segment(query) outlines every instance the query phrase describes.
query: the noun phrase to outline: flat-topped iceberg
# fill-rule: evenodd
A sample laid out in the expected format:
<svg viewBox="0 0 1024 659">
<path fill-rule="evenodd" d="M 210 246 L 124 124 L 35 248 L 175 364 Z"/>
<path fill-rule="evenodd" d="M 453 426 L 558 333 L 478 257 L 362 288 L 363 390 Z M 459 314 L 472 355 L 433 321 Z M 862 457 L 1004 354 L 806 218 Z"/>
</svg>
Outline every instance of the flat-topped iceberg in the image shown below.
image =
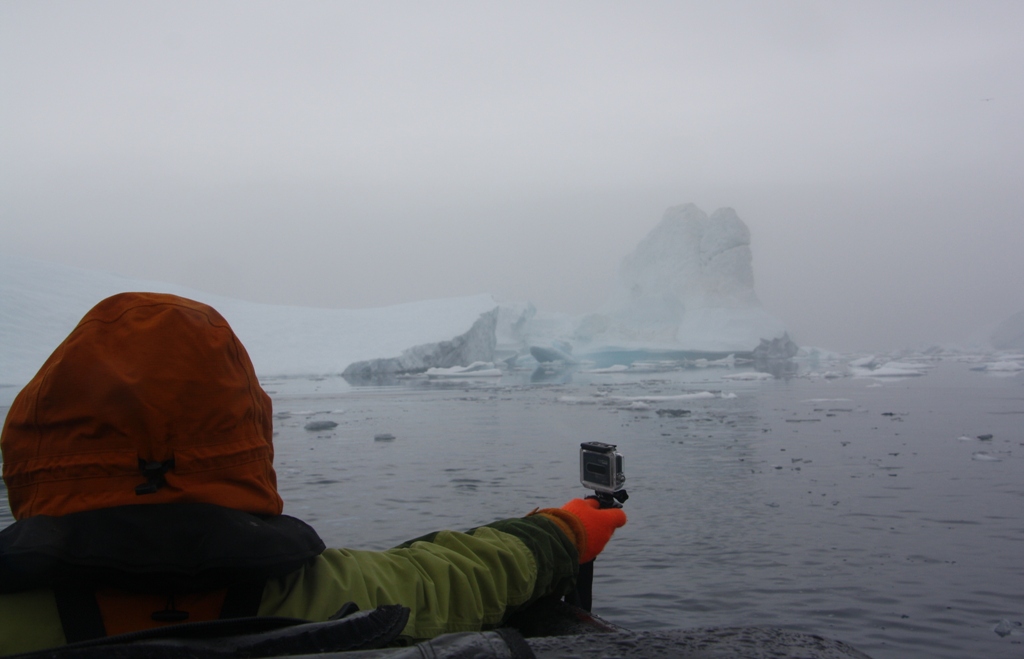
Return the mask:
<svg viewBox="0 0 1024 659">
<path fill-rule="evenodd" d="M 399 356 L 412 346 L 437 346 L 465 334 L 498 305 L 490 295 L 430 300 L 370 309 L 329 309 L 260 304 L 219 296 L 163 282 L 127 278 L 112 274 L 69 267 L 6 254 L 0 256 L 0 333 L 4 344 L 0 354 L 0 385 L 24 386 L 90 308 L 106 297 L 124 291 L 146 291 L 172 293 L 210 304 L 227 319 L 248 351 L 259 376 L 339 374 L 353 362 L 380 357 Z M 466 338 L 465 354 L 487 355 L 488 346 L 493 351 L 494 314 L 490 315 L 480 334 Z M 429 364 L 448 367 L 458 362 Z"/>
</svg>

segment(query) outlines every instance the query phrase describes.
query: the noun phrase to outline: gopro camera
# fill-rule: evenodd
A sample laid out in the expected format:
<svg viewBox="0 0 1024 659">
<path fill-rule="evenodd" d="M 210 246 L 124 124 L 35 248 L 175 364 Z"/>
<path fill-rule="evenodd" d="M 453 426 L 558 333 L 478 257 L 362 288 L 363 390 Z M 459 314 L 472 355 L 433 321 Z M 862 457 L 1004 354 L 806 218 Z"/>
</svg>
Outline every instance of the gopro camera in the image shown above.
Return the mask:
<svg viewBox="0 0 1024 659">
<path fill-rule="evenodd" d="M 580 481 L 584 487 L 594 490 L 600 502 L 615 505 L 612 501 L 624 502 L 628 496 L 624 490 L 625 476 L 623 468 L 623 456 L 617 452 L 616 445 L 599 442 L 583 442 L 580 447 Z"/>
</svg>

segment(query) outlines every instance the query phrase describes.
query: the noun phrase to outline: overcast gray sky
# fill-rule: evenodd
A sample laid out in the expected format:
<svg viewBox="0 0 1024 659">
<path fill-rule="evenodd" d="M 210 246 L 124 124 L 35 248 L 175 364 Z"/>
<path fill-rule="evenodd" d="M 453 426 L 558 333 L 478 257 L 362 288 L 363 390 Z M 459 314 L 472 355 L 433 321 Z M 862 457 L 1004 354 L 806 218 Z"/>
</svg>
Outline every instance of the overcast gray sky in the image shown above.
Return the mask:
<svg viewBox="0 0 1024 659">
<path fill-rule="evenodd" d="M 186 285 L 255 301 L 323 307 L 359 307 L 485 292 L 552 311 L 589 312 L 601 305 L 615 280 L 619 262 L 673 205 L 692 201 L 707 211 L 731 205 L 751 228 L 756 288 L 766 308 L 787 322 L 799 342 L 838 349 L 878 349 L 959 340 L 1024 308 L 1024 2 L 665 2 L 531 1 L 501 2 L 60 2 L 7 0 L 0 7 L 0 251 Z"/>
</svg>

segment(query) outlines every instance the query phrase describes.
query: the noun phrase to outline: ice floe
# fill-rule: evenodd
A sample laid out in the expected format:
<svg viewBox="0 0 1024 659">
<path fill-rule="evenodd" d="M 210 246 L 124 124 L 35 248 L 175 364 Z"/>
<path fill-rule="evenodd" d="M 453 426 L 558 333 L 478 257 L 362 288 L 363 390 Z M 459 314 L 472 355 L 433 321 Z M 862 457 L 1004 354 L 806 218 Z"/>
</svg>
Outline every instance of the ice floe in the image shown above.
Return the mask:
<svg viewBox="0 0 1024 659">
<path fill-rule="evenodd" d="M 0 356 L 0 384 L 20 386 L 29 381 L 42 364 L 90 308 L 106 297 L 123 291 L 152 291 L 176 294 L 210 304 L 226 318 L 247 349 L 259 377 L 280 376 L 339 374 L 354 361 L 398 354 L 412 346 L 450 340 L 472 326 L 482 315 L 499 305 L 490 295 L 422 301 L 371 309 L 322 309 L 250 303 L 161 282 L 126 278 L 112 274 L 80 269 L 7 254 L 0 261 L 0 320 L 4 343 Z"/>
<path fill-rule="evenodd" d="M 616 364 L 608 367 L 585 370 L 582 372 L 592 374 L 620 373 L 631 370 L 629 366 L 620 364 Z"/>
<path fill-rule="evenodd" d="M 723 376 L 723 379 L 738 381 L 757 381 L 770 380 L 775 379 L 773 375 L 769 373 L 757 371 L 746 371 L 737 373 L 727 374 Z"/>
<path fill-rule="evenodd" d="M 851 367 L 854 377 L 891 378 L 896 378 L 917 377 L 925 375 L 927 373 L 929 366 L 925 364 L 894 361 L 888 361 L 881 365 L 873 368 L 863 368 Z"/>
<path fill-rule="evenodd" d="M 1021 361 L 1005 359 L 1007 360 L 984 363 L 970 368 L 974 371 L 980 371 L 996 373 L 1016 373 L 1024 370 L 1024 365 Z"/>
<path fill-rule="evenodd" d="M 601 392 L 588 396 L 563 395 L 557 398 L 557 402 L 572 404 L 593 404 L 614 405 L 628 409 L 650 409 L 651 404 L 675 402 L 720 399 L 732 399 L 737 397 L 735 393 L 725 392 L 698 391 L 678 394 L 629 396 L 613 395 Z"/>
<path fill-rule="evenodd" d="M 669 402 L 689 400 L 697 400 L 712 399 L 722 397 L 722 394 L 718 394 L 708 391 L 697 392 L 669 395 L 626 396 L 608 396 L 608 398 L 619 401 L 629 401 L 650 403 L 651 402 Z"/>
<path fill-rule="evenodd" d="M 464 367 L 460 366 L 455 366 L 447 368 L 431 368 L 426 371 L 427 377 L 433 379 L 456 378 L 476 378 L 501 377 L 502 371 L 496 367 L 492 362 L 480 362 L 478 361 Z"/>
</svg>

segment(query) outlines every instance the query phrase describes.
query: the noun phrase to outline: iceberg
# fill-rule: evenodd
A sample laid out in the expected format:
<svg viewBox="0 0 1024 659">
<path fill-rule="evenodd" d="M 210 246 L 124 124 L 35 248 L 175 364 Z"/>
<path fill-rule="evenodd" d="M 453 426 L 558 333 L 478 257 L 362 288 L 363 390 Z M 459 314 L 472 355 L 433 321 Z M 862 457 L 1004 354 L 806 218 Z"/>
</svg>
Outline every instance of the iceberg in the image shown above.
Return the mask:
<svg viewBox="0 0 1024 659">
<path fill-rule="evenodd" d="M 602 311 L 585 317 L 576 328 L 574 338 L 578 346 L 586 346 L 585 355 L 631 348 L 658 351 L 692 351 L 712 353 L 749 353 L 761 344 L 761 340 L 782 336 L 787 331 L 782 322 L 764 310 L 755 293 L 749 230 L 732 208 L 720 208 L 709 216 L 692 203 L 668 208 L 661 221 L 622 262 L 618 284 Z"/>
<path fill-rule="evenodd" d="M 563 342 L 555 342 L 563 345 L 541 346 L 531 346 L 529 350 L 530 354 L 538 363 L 557 362 L 563 362 L 567 364 L 572 364 L 576 363 L 576 359 L 570 354 L 571 348 L 567 349 Z"/>
<path fill-rule="evenodd" d="M 369 309 L 328 309 L 252 303 L 162 282 L 128 278 L 108 273 L 69 267 L 2 253 L 0 263 L 0 377 L 4 399 L 9 399 L 34 375 L 46 359 L 91 307 L 106 297 L 124 291 L 148 291 L 172 293 L 207 303 L 217 309 L 229 322 L 245 346 L 260 377 L 326 375 L 337 374 L 356 361 L 401 354 L 412 346 L 441 346 L 469 333 L 497 304 L 490 294 L 422 301 Z M 488 340 L 486 319 L 481 330 L 470 341 L 487 362 L 487 343 L 493 348 L 493 323 Z M 430 365 L 451 366 L 455 362 Z M 469 347 L 462 354 L 472 356 Z"/>
<path fill-rule="evenodd" d="M 998 325 L 992 333 L 990 338 L 992 346 L 997 349 L 1004 350 L 1024 350 L 1024 310 L 1015 314 Z"/>
<path fill-rule="evenodd" d="M 341 375 L 352 383 L 500 360 L 513 367 L 521 355 L 537 363 L 585 364 L 597 368 L 645 361 L 663 369 L 665 364 L 695 363 L 702 367 L 733 367 L 737 360 L 749 360 L 756 349 L 790 357 L 796 348 L 787 338 L 783 324 L 763 309 L 754 291 L 749 229 L 731 208 L 719 209 L 709 216 L 692 204 L 668 208 L 662 220 L 621 263 L 619 282 L 600 312 L 584 317 L 538 311 L 533 305 L 499 304 L 489 295 L 421 301 L 372 309 L 326 309 L 253 303 L 170 284 L 69 267 L 7 254 L 0 256 L 0 385 L 19 386 L 27 383 L 50 354 L 91 307 L 108 296 L 124 291 L 150 291 L 176 294 L 212 305 L 228 320 L 247 349 L 260 378 Z"/>
<path fill-rule="evenodd" d="M 466 332 L 449 340 L 418 345 L 405 350 L 397 357 L 357 361 L 347 366 L 341 375 L 348 381 L 354 383 L 387 380 L 396 376 L 435 371 L 434 375 L 452 377 L 456 374 L 451 368 L 473 368 L 476 364 L 487 363 L 489 368 L 493 368 L 492 360 L 495 352 L 495 329 L 499 310 L 495 308 L 481 315 Z"/>
<path fill-rule="evenodd" d="M 503 301 L 499 309 L 496 331 L 496 358 L 514 365 L 519 357 L 529 356 L 535 361 L 563 361 L 570 363 L 577 361 L 571 356 L 572 346 L 566 339 L 571 338 L 575 329 L 579 322 L 579 317 L 563 313 L 539 311 L 532 303 L 521 304 Z M 537 348 L 542 356 L 536 357 L 533 348 Z M 556 352 L 548 352 L 549 347 Z"/>
</svg>

